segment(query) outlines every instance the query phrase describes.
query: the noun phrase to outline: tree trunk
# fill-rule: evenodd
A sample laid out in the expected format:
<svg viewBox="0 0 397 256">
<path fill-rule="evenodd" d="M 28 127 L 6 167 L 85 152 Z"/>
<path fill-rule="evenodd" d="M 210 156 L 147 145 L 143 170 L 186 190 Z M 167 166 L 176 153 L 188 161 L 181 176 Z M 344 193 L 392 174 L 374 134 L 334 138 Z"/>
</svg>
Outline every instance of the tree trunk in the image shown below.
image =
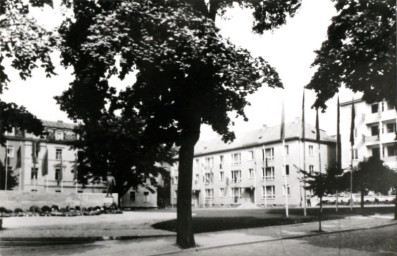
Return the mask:
<svg viewBox="0 0 397 256">
<path fill-rule="evenodd" d="M 361 209 L 364 209 L 364 193 L 365 193 L 364 189 L 361 189 L 361 199 L 360 206 L 361 204 Z"/>
<path fill-rule="evenodd" d="M 396 198 L 394 198 L 394 219 L 397 220 L 397 188 L 396 190 Z"/>
<path fill-rule="evenodd" d="M 192 212 L 191 208 L 192 188 L 192 178 L 194 150 L 194 147 L 199 138 L 200 132 L 200 118 L 191 123 L 187 128 L 183 129 L 181 139 L 181 143 L 179 151 L 178 185 L 177 198 L 177 244 L 182 248 L 187 248 L 194 247 L 195 243 L 192 225 Z"/>
<path fill-rule="evenodd" d="M 322 230 L 322 222 L 321 224 L 322 220 L 322 197 L 320 197 L 320 203 L 319 218 L 319 232 L 323 231 Z"/>
</svg>

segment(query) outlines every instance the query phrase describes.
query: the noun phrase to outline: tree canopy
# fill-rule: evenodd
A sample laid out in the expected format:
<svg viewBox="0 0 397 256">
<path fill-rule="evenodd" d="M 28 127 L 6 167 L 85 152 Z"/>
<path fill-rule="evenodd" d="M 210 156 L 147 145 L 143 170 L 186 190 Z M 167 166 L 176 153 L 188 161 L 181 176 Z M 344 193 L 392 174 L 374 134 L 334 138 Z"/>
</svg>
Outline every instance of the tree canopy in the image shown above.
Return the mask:
<svg viewBox="0 0 397 256">
<path fill-rule="evenodd" d="M 337 13 L 328 29 L 328 38 L 322 45 L 320 50 L 316 51 L 317 56 L 312 65 L 317 70 L 307 87 L 317 92 L 316 107 L 326 108 L 325 102 L 336 94 L 343 85 L 355 92 L 363 92 L 363 98 L 366 102 L 371 103 L 385 99 L 394 103 L 397 109 L 396 64 L 396 0 L 334 0 Z"/>
</svg>

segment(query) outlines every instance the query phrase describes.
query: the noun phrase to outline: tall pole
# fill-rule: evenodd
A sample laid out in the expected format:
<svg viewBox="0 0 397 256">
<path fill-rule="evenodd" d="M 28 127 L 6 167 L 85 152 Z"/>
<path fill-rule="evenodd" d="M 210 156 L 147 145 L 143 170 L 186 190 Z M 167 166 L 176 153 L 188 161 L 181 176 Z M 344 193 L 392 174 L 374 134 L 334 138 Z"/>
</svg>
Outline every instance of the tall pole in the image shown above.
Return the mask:
<svg viewBox="0 0 397 256">
<path fill-rule="evenodd" d="M 8 141 L 6 141 L 6 149 L 5 164 L 5 189 L 3 190 L 7 190 L 8 172 Z"/>
<path fill-rule="evenodd" d="M 263 167 L 264 165 L 263 169 L 264 171 L 263 175 L 264 187 L 264 204 L 266 209 L 267 207 L 267 199 L 266 182 L 266 170 L 267 166 L 266 162 L 267 163 L 266 159 L 267 159 L 265 154 L 265 150 L 264 146 L 262 146 L 263 158 Z"/>
<path fill-rule="evenodd" d="M 351 166 L 350 185 L 350 206 L 351 212 L 353 209 L 353 168 L 353 162 L 354 154 L 353 150 L 354 142 L 354 138 L 355 120 L 355 112 L 354 101 L 354 97 L 352 100 L 351 125 L 350 135 L 351 151 Z"/>
<path fill-rule="evenodd" d="M 285 115 L 284 102 L 284 98 L 282 102 L 282 103 L 281 130 L 281 138 L 282 142 L 283 162 L 283 173 L 284 177 L 285 195 L 285 211 L 287 219 L 289 217 L 288 200 L 288 188 L 286 170 L 286 161 L 285 142 Z"/>
<path fill-rule="evenodd" d="M 302 128 L 301 126 L 302 131 L 302 135 L 303 151 L 303 170 L 305 173 L 306 169 L 306 155 L 305 136 L 305 91 L 303 88 L 302 112 Z M 305 179 L 303 179 L 303 187 L 304 185 L 303 191 L 304 203 L 303 201 L 304 216 L 307 216 L 307 205 L 306 188 L 305 190 L 306 184 Z"/>
</svg>

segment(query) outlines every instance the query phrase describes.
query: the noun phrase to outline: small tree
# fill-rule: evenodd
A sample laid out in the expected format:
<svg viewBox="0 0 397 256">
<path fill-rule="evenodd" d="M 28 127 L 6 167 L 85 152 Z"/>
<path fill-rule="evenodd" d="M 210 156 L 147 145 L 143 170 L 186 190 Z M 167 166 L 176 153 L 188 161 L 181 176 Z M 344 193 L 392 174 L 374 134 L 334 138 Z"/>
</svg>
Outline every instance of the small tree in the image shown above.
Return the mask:
<svg viewBox="0 0 397 256">
<path fill-rule="evenodd" d="M 360 192 L 361 196 L 361 200 L 360 204 L 362 209 L 364 208 L 364 196 L 368 190 L 385 194 L 395 185 L 389 178 L 392 172 L 388 166 L 384 165 L 384 162 L 378 158 L 372 157 L 366 159 L 358 164 L 353 173 L 353 192 Z M 348 176 L 351 174 L 347 174 Z"/>
<path fill-rule="evenodd" d="M 19 184 L 19 179 L 18 181 L 19 176 L 18 174 L 14 174 L 14 172 L 12 171 L 7 171 L 7 186 L 5 189 L 5 174 L 6 176 L 5 166 L 0 161 L 0 190 L 11 190 Z"/>
<path fill-rule="evenodd" d="M 332 184 L 336 183 L 335 182 L 335 178 L 332 176 L 324 173 L 316 172 L 309 172 L 301 170 L 299 171 L 304 175 L 303 178 L 305 180 L 306 184 L 305 189 L 308 190 L 312 191 L 315 196 L 319 197 L 320 202 L 319 217 L 319 232 L 322 232 L 322 207 L 323 197 L 328 193 L 333 190 Z"/>
</svg>

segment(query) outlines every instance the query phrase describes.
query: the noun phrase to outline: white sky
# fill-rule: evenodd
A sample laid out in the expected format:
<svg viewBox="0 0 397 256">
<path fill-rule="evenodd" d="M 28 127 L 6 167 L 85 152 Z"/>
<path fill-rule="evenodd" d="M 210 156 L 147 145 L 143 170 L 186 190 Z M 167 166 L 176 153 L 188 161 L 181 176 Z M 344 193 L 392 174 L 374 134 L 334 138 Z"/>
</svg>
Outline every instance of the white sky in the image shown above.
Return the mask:
<svg viewBox="0 0 397 256">
<path fill-rule="evenodd" d="M 251 31 L 252 17 L 248 10 L 243 10 L 236 8 L 226 13 L 225 18 L 218 18 L 217 22 L 224 36 L 229 37 L 233 43 L 251 51 L 254 56 L 262 56 L 276 69 L 284 85 L 284 90 L 263 87 L 253 95 L 249 96 L 248 101 L 252 104 L 245 109 L 249 121 L 245 122 L 240 118 L 235 120 L 236 124 L 232 129 L 237 132 L 255 129 L 264 124 L 270 126 L 280 123 L 281 101 L 285 98 L 285 114 L 287 122 L 301 116 L 301 105 L 303 88 L 310 80 L 315 70 L 309 68 L 315 57 L 314 50 L 319 49 L 322 43 L 326 38 L 326 33 L 332 17 L 336 13 L 331 0 L 303 0 L 303 4 L 294 18 L 288 20 L 287 24 L 272 32 L 266 32 L 263 36 L 255 34 Z M 11 101 L 24 106 L 31 112 L 41 119 L 70 121 L 65 113 L 61 112 L 53 97 L 61 94 L 72 80 L 71 69 L 67 70 L 58 67 L 56 71 L 59 75 L 50 79 L 46 78 L 42 70 L 35 70 L 32 77 L 26 81 L 21 80 L 15 70 L 9 69 L 7 71 L 11 79 L 8 90 L 2 95 L 2 100 Z M 332 99 L 326 104 L 329 106 L 326 113 L 320 115 L 320 127 L 332 135 L 336 133 L 336 99 Z M 315 99 L 314 92 L 306 90 L 306 121 L 315 124 L 315 111 L 310 109 Z M 60 19 L 60 13 L 48 13 L 44 11 L 38 11 L 38 15 L 43 21 L 56 25 Z M 203 127 L 201 137 L 205 139 L 215 136 L 209 127 Z M 352 93 L 344 89 L 340 96 L 341 102 L 351 99 Z M 113 81 L 120 88 L 128 83 L 120 83 L 114 79 Z"/>
</svg>

